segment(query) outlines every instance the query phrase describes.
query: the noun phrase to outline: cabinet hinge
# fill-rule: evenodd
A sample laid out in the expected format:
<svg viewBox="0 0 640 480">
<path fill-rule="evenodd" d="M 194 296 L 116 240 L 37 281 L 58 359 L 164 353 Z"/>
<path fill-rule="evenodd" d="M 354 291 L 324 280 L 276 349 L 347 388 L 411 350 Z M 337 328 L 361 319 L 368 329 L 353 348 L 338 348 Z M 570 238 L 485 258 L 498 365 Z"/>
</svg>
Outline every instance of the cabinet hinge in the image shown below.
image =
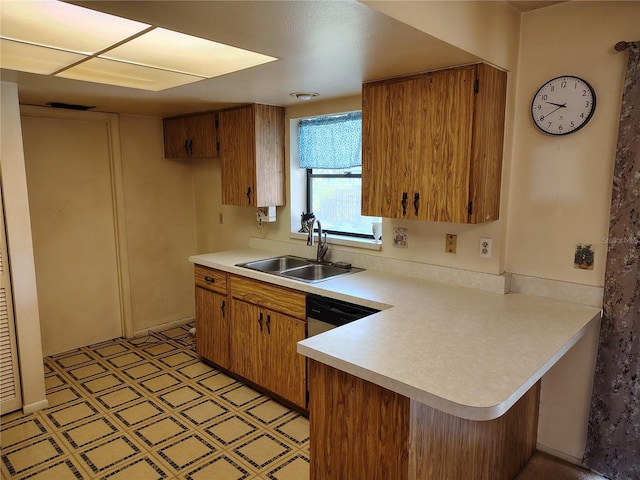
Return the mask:
<svg viewBox="0 0 640 480">
<path fill-rule="evenodd" d="M 474 93 L 478 93 L 479 91 L 479 78 L 476 78 L 474 82 Z"/>
<path fill-rule="evenodd" d="M 468 204 L 468 215 L 472 215 L 473 209 L 473 203 L 470 201 Z"/>
</svg>

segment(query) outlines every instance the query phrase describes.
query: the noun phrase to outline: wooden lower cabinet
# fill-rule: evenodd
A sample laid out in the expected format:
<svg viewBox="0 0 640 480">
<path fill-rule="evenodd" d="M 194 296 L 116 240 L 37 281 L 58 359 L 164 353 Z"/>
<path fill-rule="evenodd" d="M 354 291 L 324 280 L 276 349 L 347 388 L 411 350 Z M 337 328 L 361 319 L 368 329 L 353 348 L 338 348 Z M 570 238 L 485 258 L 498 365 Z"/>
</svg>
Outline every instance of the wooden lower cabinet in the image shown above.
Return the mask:
<svg viewBox="0 0 640 480">
<path fill-rule="evenodd" d="M 196 350 L 196 352 L 205 359 L 223 368 L 230 368 L 230 319 L 228 289 L 229 283 L 228 279 L 229 275 L 225 272 L 202 266 L 196 265 L 194 270 L 195 282 Z"/>
<path fill-rule="evenodd" d="M 227 296 L 196 286 L 195 291 L 196 331 L 196 352 L 202 357 L 224 368 L 230 368 L 230 346 L 228 310 L 229 306 Z"/>
<path fill-rule="evenodd" d="M 195 272 L 196 352 L 202 357 L 229 372 L 245 379 L 302 409 L 307 409 L 306 358 L 297 353 L 297 343 L 306 337 L 306 295 L 302 292 L 254 280 L 205 267 L 196 265 Z"/>
<path fill-rule="evenodd" d="M 450 415 L 349 374 L 313 360 L 309 360 L 309 399 L 311 480 L 332 480 L 337 479 L 362 480 L 383 479 L 406 480 L 512 480 L 523 467 L 536 448 L 540 381 L 535 385 L 510 409 L 503 416 L 487 421 L 472 421 Z"/>
<path fill-rule="evenodd" d="M 233 323 L 231 333 L 232 371 L 257 384 L 298 406 L 306 409 L 306 365 L 304 357 L 296 352 L 296 342 L 304 339 L 306 327 L 304 321 L 234 298 L 232 299 Z"/>
</svg>

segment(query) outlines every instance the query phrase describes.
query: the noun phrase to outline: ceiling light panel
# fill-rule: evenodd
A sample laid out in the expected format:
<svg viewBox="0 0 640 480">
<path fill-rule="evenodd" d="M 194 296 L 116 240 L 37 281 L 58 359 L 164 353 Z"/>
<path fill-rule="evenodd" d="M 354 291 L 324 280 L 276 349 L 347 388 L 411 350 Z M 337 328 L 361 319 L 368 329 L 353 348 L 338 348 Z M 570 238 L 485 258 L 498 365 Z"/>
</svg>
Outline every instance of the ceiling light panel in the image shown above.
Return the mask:
<svg viewBox="0 0 640 480">
<path fill-rule="evenodd" d="M 94 54 L 112 45 L 147 29 L 149 25 L 54 0 L 24 1 L 9 1 L 1 0 L 0 30 L 2 38 L 16 40 L 81 53 Z"/>
<path fill-rule="evenodd" d="M 78 80 L 154 91 L 158 91 L 202 80 L 203 77 L 189 75 L 127 63 L 98 58 L 92 58 L 57 74 L 56 76 Z"/>
<path fill-rule="evenodd" d="M 204 39 L 160 28 L 156 28 L 126 43 L 104 53 L 100 57 L 166 69 L 210 78 L 277 60 L 276 58 Z"/>
<path fill-rule="evenodd" d="M 4 39 L 0 39 L 0 67 L 6 69 L 14 70 L 46 75 L 53 73 L 68 65 L 74 64 L 86 56 L 75 53 L 22 43 Z"/>
</svg>

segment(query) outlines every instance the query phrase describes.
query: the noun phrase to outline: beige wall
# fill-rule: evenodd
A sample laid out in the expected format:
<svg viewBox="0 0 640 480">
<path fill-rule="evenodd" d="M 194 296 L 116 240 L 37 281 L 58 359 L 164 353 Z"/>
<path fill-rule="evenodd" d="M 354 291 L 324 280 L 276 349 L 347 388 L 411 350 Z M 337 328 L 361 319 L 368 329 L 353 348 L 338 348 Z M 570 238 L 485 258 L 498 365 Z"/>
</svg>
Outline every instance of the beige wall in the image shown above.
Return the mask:
<svg viewBox="0 0 640 480">
<path fill-rule="evenodd" d="M 164 159 L 163 149 L 162 122 L 160 118 L 121 115 L 119 119 L 124 192 L 124 203 L 133 331 L 139 333 L 149 328 L 190 318 L 194 316 L 193 289 L 193 267 L 187 260 L 196 250 L 194 199 L 191 163 Z"/>
<path fill-rule="evenodd" d="M 603 286 L 612 177 L 623 77 L 627 55 L 615 52 L 612 47 L 618 40 L 640 39 L 640 2 L 569 2 L 523 15 L 515 120 L 514 148 L 507 228 L 506 270 L 513 273 L 596 286 Z M 539 442 L 543 447 L 572 459 L 581 459 L 585 445 L 598 335 L 596 326 L 543 379 L 540 414 Z M 597 100 L 596 112 L 590 123 L 580 131 L 565 137 L 548 136 L 537 131 L 530 118 L 530 101 L 537 88 L 547 80 L 563 74 L 573 74 L 585 79 L 595 88 Z M 594 271 L 573 269 L 573 254 L 577 243 L 593 243 L 596 257 Z"/>
</svg>

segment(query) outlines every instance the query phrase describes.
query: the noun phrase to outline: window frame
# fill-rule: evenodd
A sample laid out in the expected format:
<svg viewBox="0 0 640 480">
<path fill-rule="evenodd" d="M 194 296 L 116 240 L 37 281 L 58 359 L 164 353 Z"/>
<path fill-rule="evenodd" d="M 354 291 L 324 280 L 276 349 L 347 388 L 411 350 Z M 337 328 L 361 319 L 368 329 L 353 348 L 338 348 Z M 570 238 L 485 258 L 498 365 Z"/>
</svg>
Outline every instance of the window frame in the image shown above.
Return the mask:
<svg viewBox="0 0 640 480">
<path fill-rule="evenodd" d="M 306 204 L 307 212 L 312 212 L 313 196 L 312 180 L 315 178 L 347 178 L 351 179 L 356 178 L 362 178 L 362 174 L 349 172 L 333 174 L 327 173 L 314 174 L 312 168 L 306 168 Z M 367 234 L 329 229 L 323 229 L 323 231 L 329 234 L 355 238 L 374 240 L 373 233 Z M 314 232 L 317 232 L 317 228 L 314 228 Z"/>
</svg>

